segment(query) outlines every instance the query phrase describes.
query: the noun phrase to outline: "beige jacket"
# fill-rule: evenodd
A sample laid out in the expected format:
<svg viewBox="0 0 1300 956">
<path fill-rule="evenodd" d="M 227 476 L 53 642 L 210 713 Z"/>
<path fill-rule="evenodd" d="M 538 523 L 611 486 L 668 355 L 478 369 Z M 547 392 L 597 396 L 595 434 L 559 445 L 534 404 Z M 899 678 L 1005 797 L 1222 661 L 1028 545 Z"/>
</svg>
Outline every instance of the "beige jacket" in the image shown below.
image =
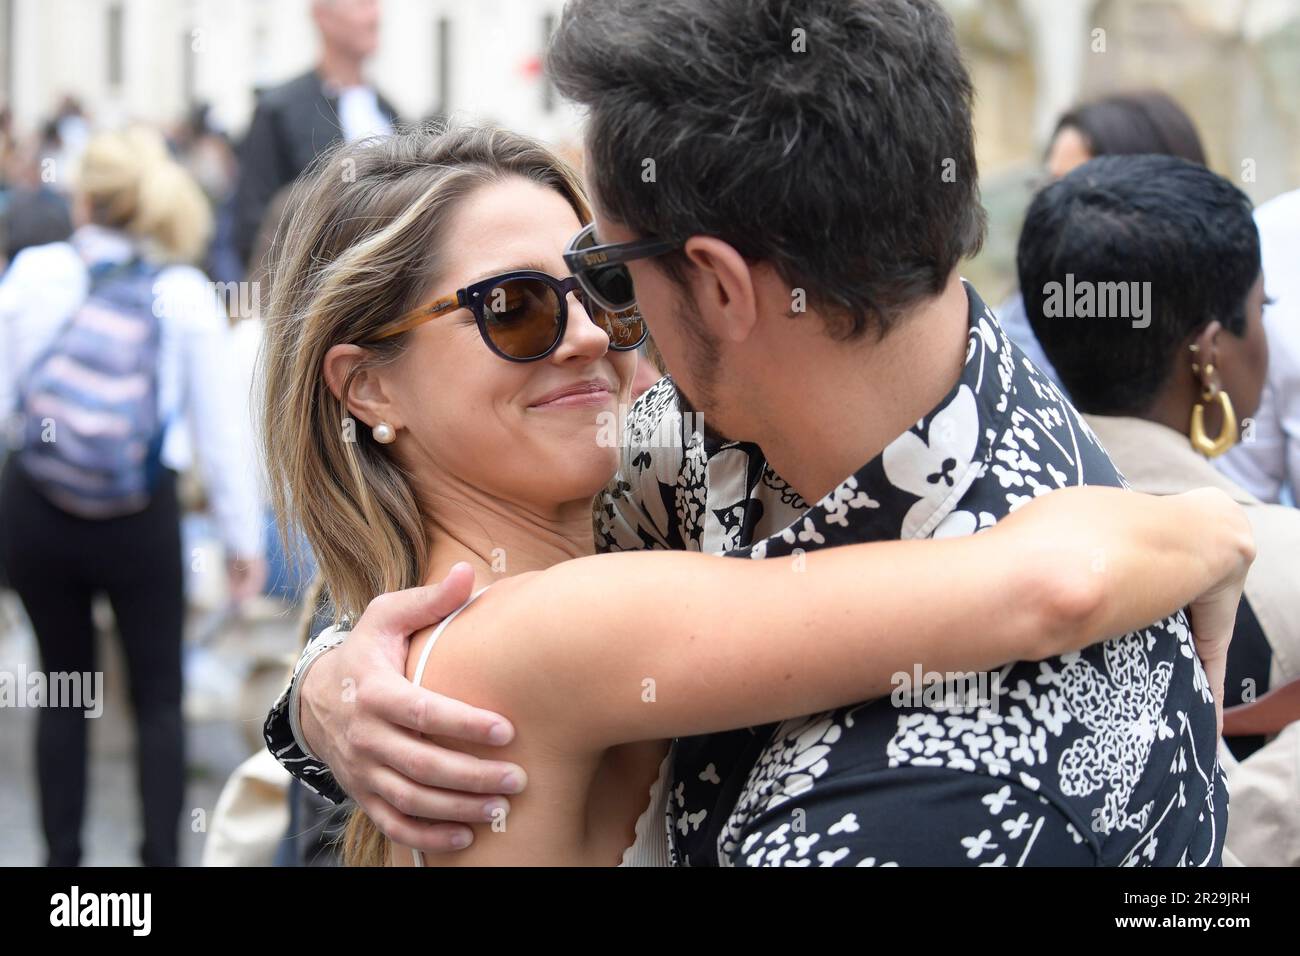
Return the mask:
<svg viewBox="0 0 1300 956">
<path fill-rule="evenodd" d="M 1187 437 L 1163 425 L 1135 418 L 1084 416 L 1125 477 L 1136 490 L 1153 494 L 1175 494 L 1201 487 L 1219 487 L 1245 508 L 1256 538 L 1257 557 L 1246 582 L 1245 593 L 1273 652 L 1270 688 L 1300 678 L 1300 509 L 1263 503 L 1224 476 L 1192 449 Z M 1227 774 L 1231 798 L 1226 846 L 1229 854 L 1247 865 L 1300 866 L 1300 723 L 1294 723 L 1242 763 L 1235 761 L 1223 746 L 1219 751 Z"/>
</svg>

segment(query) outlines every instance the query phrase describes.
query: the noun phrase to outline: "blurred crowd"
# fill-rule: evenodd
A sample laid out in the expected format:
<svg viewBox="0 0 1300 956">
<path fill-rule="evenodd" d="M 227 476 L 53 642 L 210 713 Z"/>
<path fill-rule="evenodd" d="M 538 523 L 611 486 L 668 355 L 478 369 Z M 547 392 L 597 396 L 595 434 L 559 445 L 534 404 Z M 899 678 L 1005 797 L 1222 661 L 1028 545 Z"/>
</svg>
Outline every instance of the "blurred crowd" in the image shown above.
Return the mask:
<svg viewBox="0 0 1300 956">
<path fill-rule="evenodd" d="M 140 854 L 145 863 L 175 865 L 183 789 L 182 657 L 186 588 L 214 591 L 202 530 L 181 535 L 200 514 L 224 553 L 225 587 L 215 583 L 218 625 L 258 598 L 297 605 L 312 574 L 310 557 L 295 538 L 281 536 L 265 502 L 256 452 L 257 411 L 253 385 L 269 279 L 265 264 L 288 185 L 333 142 L 392 132 L 399 118 L 389 102 L 362 78 L 362 67 L 378 43 L 378 4 L 313 4 L 322 55 L 309 72 L 260 93 L 251 125 L 238 144 L 215 126 L 201 104 L 176 126 L 101 129 L 76 100 L 67 97 L 38 131 L 16 130 L 7 111 L 0 113 L 0 416 L 9 424 L 0 510 L 0 579 L 20 596 L 47 672 L 86 673 L 95 670 L 96 601 L 106 596 L 124 650 L 141 757 L 140 784 L 146 830 Z M 79 862 L 86 786 L 86 723 L 76 710 L 43 708 L 38 721 L 37 757 L 42 823 L 52 865 Z"/>
</svg>

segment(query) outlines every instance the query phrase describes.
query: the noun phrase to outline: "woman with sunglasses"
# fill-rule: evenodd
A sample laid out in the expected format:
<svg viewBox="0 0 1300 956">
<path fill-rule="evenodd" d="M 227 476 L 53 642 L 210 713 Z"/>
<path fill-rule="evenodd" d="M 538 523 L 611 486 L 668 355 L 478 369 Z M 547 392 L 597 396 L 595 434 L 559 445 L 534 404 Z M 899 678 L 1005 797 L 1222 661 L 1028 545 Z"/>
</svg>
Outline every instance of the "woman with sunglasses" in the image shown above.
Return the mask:
<svg viewBox="0 0 1300 956">
<path fill-rule="evenodd" d="M 619 259 L 648 251 L 599 249 L 588 230 L 589 210 L 574 174 L 536 142 L 498 129 L 412 132 L 340 147 L 295 188 L 277 245 L 265 364 L 267 457 L 280 516 L 306 530 L 337 614 L 355 619 L 375 596 L 472 570 L 479 590 L 466 608 L 411 641 L 406 673 L 418 683 L 508 715 L 519 731 L 504 757 L 529 767 L 530 788 L 463 853 L 427 861 L 445 865 L 654 863 L 664 861 L 663 771 L 670 738 L 764 723 L 888 694 L 899 671 L 975 671 L 1065 652 L 1157 620 L 1192 600 L 1198 636 L 1219 667 L 1251 549 L 1243 518 L 1223 496 L 1202 492 L 1158 500 L 1111 489 L 1068 489 L 1039 499 L 978 537 L 862 545 L 823 551 L 802 560 L 720 561 L 688 552 L 593 555 L 592 501 L 617 472 L 619 448 L 601 437 L 601 417 L 621 413 L 646 329 L 615 273 L 596 274 L 590 290 L 569 275 L 564 254 L 615 270 Z M 360 864 L 423 865 L 420 853 L 394 845 L 360 812 L 351 821 L 344 856 Z M 1085 572 L 1098 548 L 1107 554 L 1110 582 L 1143 579 L 1143 588 L 1097 587 Z"/>
</svg>

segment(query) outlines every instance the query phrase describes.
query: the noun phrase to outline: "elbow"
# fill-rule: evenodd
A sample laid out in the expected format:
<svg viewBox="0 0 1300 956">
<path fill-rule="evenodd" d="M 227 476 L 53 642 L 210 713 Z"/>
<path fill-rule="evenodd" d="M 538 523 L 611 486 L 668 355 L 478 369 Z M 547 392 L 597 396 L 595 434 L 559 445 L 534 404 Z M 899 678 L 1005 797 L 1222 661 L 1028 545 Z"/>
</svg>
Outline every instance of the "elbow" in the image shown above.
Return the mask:
<svg viewBox="0 0 1300 956">
<path fill-rule="evenodd" d="M 1042 565 L 1044 572 L 1037 588 L 1038 599 L 1035 603 L 1038 633 L 1034 660 L 1041 660 L 1076 650 L 1109 636 L 1099 633 L 1100 622 L 1103 618 L 1107 597 L 1106 576 L 1098 570 L 1063 567 L 1056 562 Z"/>
</svg>

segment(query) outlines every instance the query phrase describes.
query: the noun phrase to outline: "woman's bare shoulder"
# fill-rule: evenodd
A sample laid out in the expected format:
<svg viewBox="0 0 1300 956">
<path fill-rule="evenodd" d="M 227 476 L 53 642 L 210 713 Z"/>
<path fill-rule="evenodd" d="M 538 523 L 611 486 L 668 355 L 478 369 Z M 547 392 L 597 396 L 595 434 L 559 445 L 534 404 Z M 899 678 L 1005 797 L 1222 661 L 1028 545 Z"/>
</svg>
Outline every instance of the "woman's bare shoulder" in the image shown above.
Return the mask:
<svg viewBox="0 0 1300 956">
<path fill-rule="evenodd" d="M 468 668 L 480 671 L 485 666 L 492 666 L 498 673 L 510 656 L 513 643 L 528 636 L 519 633 L 518 621 L 527 614 L 519 605 L 528 599 L 533 580 L 545 572 L 526 572 L 476 584 L 476 597 L 459 611 L 438 637 L 420 680 L 422 687 L 448 693 L 445 676 L 451 670 L 458 672 Z M 414 680 L 419 661 L 429 642 L 445 622 L 438 622 L 412 634 L 408 649 L 405 672 L 408 680 Z"/>
<path fill-rule="evenodd" d="M 575 666 L 552 637 L 568 625 L 551 614 L 537 612 L 536 600 L 545 590 L 545 572 L 530 572 L 497 580 L 458 614 L 429 647 L 438 624 L 414 633 L 407 649 L 405 676 L 413 681 L 427 647 L 429 653 L 418 683 L 424 688 L 507 717 L 518 727 L 527 727 L 529 740 L 548 754 L 591 755 L 585 741 L 574 741 L 563 726 L 552 718 L 558 705 L 556 670 Z M 502 751 L 469 747 L 462 742 L 454 742 L 455 748 L 493 759 L 517 759 L 519 741 Z"/>
</svg>

